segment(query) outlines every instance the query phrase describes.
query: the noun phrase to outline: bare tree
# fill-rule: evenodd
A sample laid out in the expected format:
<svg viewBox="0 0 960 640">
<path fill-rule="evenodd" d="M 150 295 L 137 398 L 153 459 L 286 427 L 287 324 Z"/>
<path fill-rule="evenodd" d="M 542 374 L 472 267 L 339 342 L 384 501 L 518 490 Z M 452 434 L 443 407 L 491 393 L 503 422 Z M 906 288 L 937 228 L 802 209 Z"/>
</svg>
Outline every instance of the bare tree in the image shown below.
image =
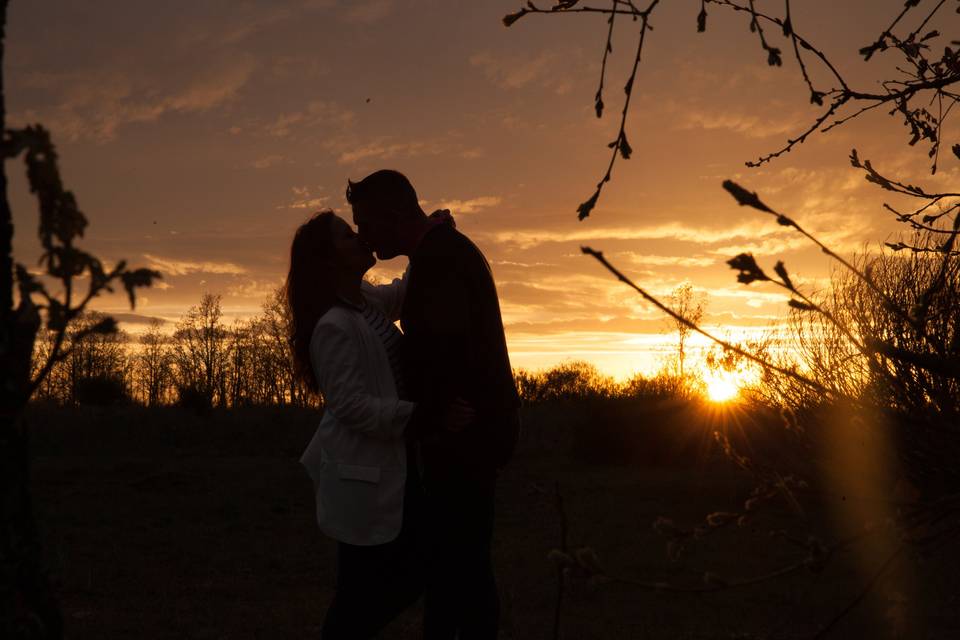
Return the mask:
<svg viewBox="0 0 960 640">
<path fill-rule="evenodd" d="M 290 319 L 282 286 L 277 288 L 263 305 L 262 310 L 260 329 L 261 338 L 266 342 L 270 370 L 274 371 L 274 378 L 280 386 L 274 392 L 279 404 L 287 402 L 302 407 L 310 401 L 310 395 L 294 374 L 293 363 L 287 341 Z"/>
<path fill-rule="evenodd" d="M 226 406 L 226 383 L 225 374 L 227 354 L 225 340 L 228 334 L 221 321 L 222 313 L 219 295 L 204 293 L 199 305 L 191 307 L 183 318 L 178 322 L 174 333 L 173 358 L 177 373 L 177 389 L 182 401 L 195 402 L 207 407 L 217 405 Z"/>
<path fill-rule="evenodd" d="M 104 321 L 107 316 L 101 312 L 87 311 L 72 323 L 67 337 L 68 355 L 59 366 L 64 368 L 70 403 L 88 403 L 101 404 L 115 401 L 127 397 L 127 380 L 130 367 L 126 356 L 129 336 L 120 330 L 109 333 L 94 332 L 89 329 Z"/>
<path fill-rule="evenodd" d="M 172 357 L 169 338 L 161 330 L 162 322 L 157 319 L 151 319 L 146 332 L 139 337 L 139 351 L 133 356 L 134 363 L 136 386 L 139 388 L 142 400 L 147 406 L 159 406 L 165 402 L 171 382 Z"/>
<path fill-rule="evenodd" d="M 688 319 L 694 324 L 700 324 L 704 311 L 704 295 L 695 292 L 691 283 L 685 282 L 674 289 L 670 297 L 672 308 L 681 316 Z M 682 380 L 685 375 L 685 365 L 687 342 L 692 330 L 687 324 L 671 318 L 672 323 L 677 331 L 677 362 L 679 375 Z"/>
<path fill-rule="evenodd" d="M 60 405 L 66 404 L 70 399 L 70 386 L 66 368 L 62 360 L 51 368 L 41 380 L 31 399 L 44 401 Z M 36 378 L 39 372 L 48 360 L 55 344 L 57 332 L 40 326 L 37 333 L 34 344 L 34 354 L 32 360 L 31 377 Z"/>
<path fill-rule="evenodd" d="M 258 335 L 258 324 L 256 320 L 242 321 L 237 319 L 228 334 L 226 347 L 228 362 L 225 373 L 228 383 L 228 403 L 233 407 L 267 403 L 264 390 L 267 385 L 266 379 L 272 372 L 263 368 L 264 361 L 261 340 Z"/>
<path fill-rule="evenodd" d="M 119 394 L 121 390 L 147 406 L 158 406 L 175 400 L 207 406 L 283 405 L 312 406 L 315 401 L 295 379 L 286 339 L 289 319 L 279 288 L 262 304 L 262 313 L 246 320 L 236 320 L 230 328 L 223 325 L 219 296 L 208 294 L 179 319 L 172 337 L 161 330 L 161 321 L 154 319 L 145 333 L 135 342 L 121 332 L 116 335 L 90 335 L 87 327 L 102 320 L 102 314 L 88 312 L 76 321 L 64 340 L 68 353 L 49 370 L 34 396 L 60 404 L 72 404 L 79 400 L 77 389 L 92 380 L 104 387 L 111 386 Z M 34 374 L 42 367 L 55 342 L 56 331 L 41 330 L 35 343 Z"/>
</svg>

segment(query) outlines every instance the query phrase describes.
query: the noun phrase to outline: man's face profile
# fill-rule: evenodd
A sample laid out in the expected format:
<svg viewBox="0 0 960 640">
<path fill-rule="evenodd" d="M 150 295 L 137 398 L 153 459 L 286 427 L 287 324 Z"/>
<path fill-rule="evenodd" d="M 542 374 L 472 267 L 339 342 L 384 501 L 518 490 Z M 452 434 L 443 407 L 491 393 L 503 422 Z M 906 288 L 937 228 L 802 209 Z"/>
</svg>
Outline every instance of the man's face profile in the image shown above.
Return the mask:
<svg viewBox="0 0 960 640">
<path fill-rule="evenodd" d="M 353 204 L 353 220 L 362 241 L 376 252 L 378 259 L 383 260 L 390 259 L 399 254 L 396 246 L 397 234 L 396 214 L 388 210 L 381 204 L 369 201 Z"/>
</svg>

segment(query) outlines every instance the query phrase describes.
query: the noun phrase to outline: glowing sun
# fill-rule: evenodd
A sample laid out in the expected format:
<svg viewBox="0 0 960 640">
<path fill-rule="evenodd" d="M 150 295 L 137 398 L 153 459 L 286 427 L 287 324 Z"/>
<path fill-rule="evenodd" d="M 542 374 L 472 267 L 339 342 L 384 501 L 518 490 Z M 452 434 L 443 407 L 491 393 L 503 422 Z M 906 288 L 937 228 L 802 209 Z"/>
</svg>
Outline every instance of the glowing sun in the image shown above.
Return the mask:
<svg viewBox="0 0 960 640">
<path fill-rule="evenodd" d="M 719 403 L 727 402 L 736 398 L 739 394 L 740 386 L 735 375 L 724 372 L 714 372 L 705 378 L 706 392 L 708 399 L 714 402 Z"/>
</svg>

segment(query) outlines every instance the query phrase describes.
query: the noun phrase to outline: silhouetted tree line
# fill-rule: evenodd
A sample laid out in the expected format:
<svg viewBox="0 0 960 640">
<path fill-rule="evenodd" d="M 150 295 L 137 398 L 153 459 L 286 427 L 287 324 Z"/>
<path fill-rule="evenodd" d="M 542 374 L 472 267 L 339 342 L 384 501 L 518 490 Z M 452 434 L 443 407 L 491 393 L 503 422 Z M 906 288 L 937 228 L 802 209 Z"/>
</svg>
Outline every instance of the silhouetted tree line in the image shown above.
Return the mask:
<svg viewBox="0 0 960 640">
<path fill-rule="evenodd" d="M 207 293 L 178 320 L 172 333 L 164 330 L 160 319 L 151 319 L 145 332 L 136 336 L 121 330 L 106 335 L 88 330 L 108 317 L 99 311 L 86 311 L 72 323 L 62 342 L 69 355 L 55 363 L 36 390 L 32 400 L 60 405 L 104 405 L 132 402 L 148 406 L 178 405 L 200 410 L 252 406 L 316 406 L 322 403 L 294 377 L 287 342 L 288 311 L 279 288 L 263 305 L 259 315 L 230 324 L 224 323 L 220 296 Z M 583 361 L 566 361 L 544 371 L 514 370 L 521 397 L 526 404 L 636 397 L 661 397 L 689 395 L 696 385 L 666 369 L 652 378 L 637 374 L 623 383 L 601 373 L 593 364 Z M 57 338 L 55 331 L 40 329 L 35 345 L 34 368 L 38 369 L 46 361 Z"/>
<path fill-rule="evenodd" d="M 259 315 L 227 325 L 223 319 L 220 296 L 207 293 L 178 320 L 172 333 L 163 332 L 161 320 L 153 319 L 144 333 L 135 337 L 124 331 L 109 334 L 89 333 L 86 328 L 103 320 L 104 314 L 91 311 L 85 313 L 72 324 L 64 339 L 70 355 L 54 365 L 35 393 L 34 399 L 64 405 L 136 402 L 147 406 L 178 405 L 198 409 L 272 405 L 312 406 L 318 403 L 294 377 L 286 340 L 288 316 L 279 288 L 263 305 Z M 54 331 L 40 331 L 35 348 L 34 366 L 39 367 L 57 339 Z"/>
</svg>

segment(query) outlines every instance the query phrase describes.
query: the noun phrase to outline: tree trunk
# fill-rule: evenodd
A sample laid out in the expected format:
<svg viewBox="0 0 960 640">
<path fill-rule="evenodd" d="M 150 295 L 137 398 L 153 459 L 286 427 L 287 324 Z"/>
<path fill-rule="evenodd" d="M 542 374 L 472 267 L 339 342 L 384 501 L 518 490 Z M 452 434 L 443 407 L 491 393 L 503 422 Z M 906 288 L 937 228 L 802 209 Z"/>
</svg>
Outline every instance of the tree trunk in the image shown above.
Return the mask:
<svg viewBox="0 0 960 640">
<path fill-rule="evenodd" d="M 38 323 L 29 301 L 22 301 L 17 310 L 13 309 L 13 261 L 12 250 L 13 222 L 7 194 L 7 181 L 4 163 L 0 168 L 0 638 L 60 639 L 63 633 L 62 615 L 43 563 L 40 536 L 34 517 L 29 489 L 29 439 L 20 417 L 29 397 L 30 365 Z M 8 0 L 0 0 L 0 131 L 5 131 L 5 109 L 2 62 Z"/>
</svg>

